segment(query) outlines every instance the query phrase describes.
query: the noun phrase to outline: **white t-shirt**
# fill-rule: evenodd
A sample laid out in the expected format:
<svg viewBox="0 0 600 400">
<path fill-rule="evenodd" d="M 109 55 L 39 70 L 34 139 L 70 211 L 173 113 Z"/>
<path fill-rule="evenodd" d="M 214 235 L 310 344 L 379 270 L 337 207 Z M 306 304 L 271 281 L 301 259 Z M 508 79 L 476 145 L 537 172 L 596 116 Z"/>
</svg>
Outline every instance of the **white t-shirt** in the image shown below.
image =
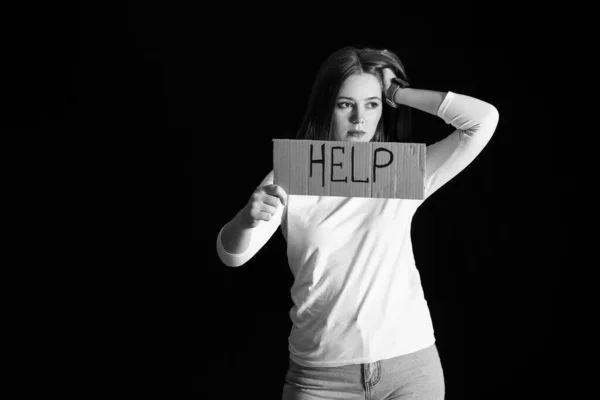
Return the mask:
<svg viewBox="0 0 600 400">
<path fill-rule="evenodd" d="M 433 325 L 414 258 L 410 232 L 412 219 L 423 200 L 388 199 L 289 195 L 286 207 L 280 207 L 269 222 L 262 221 L 253 231 L 249 248 L 242 254 L 228 254 L 222 246 L 220 230 L 217 239 L 217 251 L 224 265 L 235 267 L 243 264 L 253 257 L 280 226 L 287 243 L 287 259 L 294 278 L 291 294 L 294 305 L 290 311 L 292 327 L 289 339 L 290 358 L 299 364 L 307 366 L 337 366 L 373 362 L 415 352 L 435 343 Z M 457 129 L 444 139 L 426 148 L 425 199 L 454 177 L 476 158 L 489 141 L 497 126 L 499 115 L 495 106 L 469 96 L 448 92 L 438 110 L 438 116 Z M 260 185 L 273 183 L 272 170 Z"/>
</svg>

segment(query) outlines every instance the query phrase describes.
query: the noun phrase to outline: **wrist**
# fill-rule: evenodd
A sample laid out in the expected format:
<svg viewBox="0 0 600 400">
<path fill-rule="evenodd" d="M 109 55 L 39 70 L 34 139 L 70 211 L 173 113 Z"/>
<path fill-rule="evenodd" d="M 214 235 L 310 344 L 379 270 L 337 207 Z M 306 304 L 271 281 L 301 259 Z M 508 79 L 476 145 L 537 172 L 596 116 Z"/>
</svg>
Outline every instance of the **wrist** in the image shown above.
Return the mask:
<svg viewBox="0 0 600 400">
<path fill-rule="evenodd" d="M 405 105 L 404 101 L 403 100 L 403 95 L 405 92 L 407 88 L 405 88 L 399 87 L 394 93 L 392 100 L 398 105 Z"/>
<path fill-rule="evenodd" d="M 394 107 L 394 108 L 398 107 L 401 103 L 397 101 L 399 91 L 400 92 L 409 86 L 408 82 L 397 78 L 393 78 L 391 83 L 386 92 L 386 100 L 390 106 Z"/>
<path fill-rule="evenodd" d="M 397 83 L 393 82 L 387 90 L 385 94 L 387 103 L 392 107 L 396 108 L 399 104 L 396 100 L 396 94 L 402 89 Z"/>
<path fill-rule="evenodd" d="M 388 93 L 388 98 L 393 102 L 396 104 L 398 104 L 398 103 L 395 98 L 397 93 L 402 89 L 398 84 L 394 83 L 390 86 Z"/>
<path fill-rule="evenodd" d="M 394 100 L 394 96 L 399 87 L 395 82 L 391 82 L 391 83 L 386 90 L 385 88 L 384 94 L 386 102 L 392 107 L 397 107 L 397 105 Z"/>
<path fill-rule="evenodd" d="M 247 217 L 246 213 L 244 208 L 239 211 L 238 212 L 232 221 L 237 230 L 241 231 L 246 230 L 251 228 L 251 224 Z"/>
</svg>

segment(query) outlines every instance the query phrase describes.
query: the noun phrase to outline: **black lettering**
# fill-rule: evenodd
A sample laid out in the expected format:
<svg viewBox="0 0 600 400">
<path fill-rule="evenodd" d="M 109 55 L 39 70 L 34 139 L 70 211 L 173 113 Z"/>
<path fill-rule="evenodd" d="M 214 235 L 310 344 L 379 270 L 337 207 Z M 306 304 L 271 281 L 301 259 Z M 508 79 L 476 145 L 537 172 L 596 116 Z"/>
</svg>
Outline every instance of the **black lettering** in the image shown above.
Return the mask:
<svg viewBox="0 0 600 400">
<path fill-rule="evenodd" d="M 387 149 L 383 148 L 379 148 L 374 151 L 373 162 L 373 183 L 377 182 L 376 181 L 376 169 L 378 168 L 382 168 L 386 167 L 392 163 L 393 159 L 393 153 Z M 377 164 L 377 155 L 379 151 L 384 151 L 389 153 L 390 157 L 389 161 L 385 164 Z"/>
<path fill-rule="evenodd" d="M 334 163 L 334 150 L 338 149 L 342 149 L 342 154 L 344 154 L 344 147 L 338 146 L 332 146 L 331 149 L 331 182 L 347 182 L 347 176 L 343 179 L 334 179 L 333 176 L 333 167 L 336 166 L 342 167 L 344 165 L 341 163 Z"/>
<path fill-rule="evenodd" d="M 354 158 L 355 148 L 353 145 L 351 152 L 351 171 L 352 169 L 351 176 L 351 181 L 354 182 L 360 182 L 367 183 L 369 182 L 369 178 L 367 176 L 365 180 L 361 180 L 355 179 L 354 174 Z"/>
<path fill-rule="evenodd" d="M 310 145 L 310 178 L 312 178 L 312 167 L 313 163 L 318 164 L 322 164 L 322 187 L 324 187 L 325 172 L 324 157 L 324 152 L 325 146 L 324 142 L 321 146 L 322 159 L 320 160 L 314 160 L 313 157 L 313 144 Z"/>
</svg>

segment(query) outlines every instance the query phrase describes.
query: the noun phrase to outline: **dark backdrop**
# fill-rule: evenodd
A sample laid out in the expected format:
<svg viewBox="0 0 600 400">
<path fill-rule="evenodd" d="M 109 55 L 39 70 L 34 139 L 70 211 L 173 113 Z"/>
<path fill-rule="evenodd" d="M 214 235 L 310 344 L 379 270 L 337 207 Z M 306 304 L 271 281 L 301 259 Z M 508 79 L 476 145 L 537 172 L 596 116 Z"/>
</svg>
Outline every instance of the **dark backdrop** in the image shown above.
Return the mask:
<svg viewBox="0 0 600 400">
<path fill-rule="evenodd" d="M 153 144 L 152 158 L 165 161 L 168 142 L 180 148 L 171 165 L 193 190 L 177 200 L 183 219 L 181 255 L 162 267 L 173 279 L 155 289 L 171 299 L 166 313 L 185 387 L 198 398 L 245 398 L 278 399 L 287 367 L 291 274 L 287 265 L 285 241 L 279 231 L 251 261 L 239 268 L 226 268 L 217 257 L 215 243 L 218 231 L 244 204 L 271 167 L 271 138 L 290 138 L 301 121 L 317 69 L 328 54 L 345 45 L 385 47 L 398 53 L 415 88 L 463 93 L 489 102 L 498 108 L 501 118 L 494 137 L 475 162 L 423 204 L 414 217 L 412 231 L 415 255 L 433 320 L 446 379 L 447 399 L 537 399 L 554 392 L 554 333 L 560 237 L 554 226 L 559 219 L 559 200 L 552 195 L 556 179 L 551 162 L 553 155 L 552 123 L 556 115 L 550 101 L 544 64 L 549 54 L 534 44 L 520 19 L 504 20 L 502 33 L 479 14 L 463 9 L 431 17 L 421 14 L 405 15 L 399 6 L 382 8 L 371 14 L 358 9 L 325 15 L 301 6 L 257 7 L 169 6 L 148 2 L 127 4 L 111 10 L 77 9 L 53 36 L 42 36 L 38 43 L 56 62 L 27 82 L 29 88 L 51 95 L 40 95 L 27 116 L 19 114 L 21 109 L 15 104 L 12 115 L 19 126 L 99 130 L 118 127 L 143 136 Z M 451 127 L 435 117 L 414 110 L 413 126 L 421 141 L 430 144 L 453 132 Z M 505 35 L 518 29 L 517 40 Z M 192 225 L 191 237 L 184 234 Z"/>
</svg>

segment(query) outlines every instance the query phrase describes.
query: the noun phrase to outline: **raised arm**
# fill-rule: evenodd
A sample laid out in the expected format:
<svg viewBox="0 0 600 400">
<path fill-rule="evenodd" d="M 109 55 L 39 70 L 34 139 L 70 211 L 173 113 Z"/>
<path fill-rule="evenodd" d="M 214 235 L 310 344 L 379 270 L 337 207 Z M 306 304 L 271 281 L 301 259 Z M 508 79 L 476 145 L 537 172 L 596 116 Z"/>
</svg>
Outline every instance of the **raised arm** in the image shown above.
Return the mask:
<svg viewBox="0 0 600 400">
<path fill-rule="evenodd" d="M 498 110 L 491 104 L 469 96 L 448 92 L 437 110 L 437 115 L 456 129 L 453 133 L 440 141 L 427 147 L 426 156 L 426 168 L 425 197 L 427 198 L 467 167 L 481 152 L 490 140 L 496 129 L 499 119 Z"/>
<path fill-rule="evenodd" d="M 440 117 L 448 124 L 452 125 L 456 130 L 444 139 L 427 147 L 426 158 L 425 198 L 429 197 L 442 186 L 453 178 L 471 163 L 487 144 L 495 131 L 499 118 L 499 113 L 493 105 L 472 97 L 451 92 L 441 92 L 409 88 L 396 88 L 392 86 L 388 75 L 386 81 L 386 94 L 393 97 L 394 102 L 421 110 Z"/>
</svg>

